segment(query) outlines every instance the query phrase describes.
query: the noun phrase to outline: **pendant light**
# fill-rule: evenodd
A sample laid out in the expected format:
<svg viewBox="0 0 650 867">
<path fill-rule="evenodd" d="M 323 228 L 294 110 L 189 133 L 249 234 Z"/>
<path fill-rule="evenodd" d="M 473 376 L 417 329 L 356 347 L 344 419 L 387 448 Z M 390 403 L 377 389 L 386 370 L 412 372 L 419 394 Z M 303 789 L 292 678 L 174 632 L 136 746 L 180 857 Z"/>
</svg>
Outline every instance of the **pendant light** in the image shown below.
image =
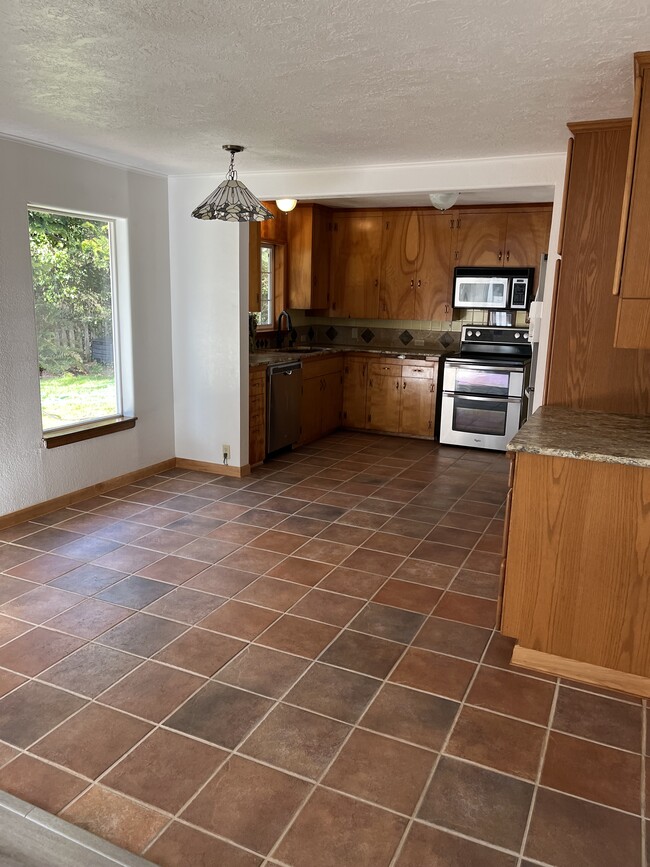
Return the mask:
<svg viewBox="0 0 650 867">
<path fill-rule="evenodd" d="M 280 198 L 276 200 L 276 204 L 279 209 L 285 212 L 290 212 L 296 207 L 297 203 L 297 199 L 293 198 Z"/>
<path fill-rule="evenodd" d="M 443 192 L 439 193 L 433 193 L 429 194 L 430 201 L 435 208 L 443 211 L 453 206 L 457 201 L 460 195 L 460 192 Z"/>
<path fill-rule="evenodd" d="M 209 220 L 221 220 L 235 222 L 241 222 L 262 221 L 274 219 L 274 215 L 267 209 L 263 205 L 237 177 L 237 173 L 234 167 L 235 154 L 242 152 L 245 147 L 238 145 L 222 145 L 223 149 L 231 153 L 230 165 L 225 180 L 192 212 L 192 216 L 198 219 Z"/>
</svg>

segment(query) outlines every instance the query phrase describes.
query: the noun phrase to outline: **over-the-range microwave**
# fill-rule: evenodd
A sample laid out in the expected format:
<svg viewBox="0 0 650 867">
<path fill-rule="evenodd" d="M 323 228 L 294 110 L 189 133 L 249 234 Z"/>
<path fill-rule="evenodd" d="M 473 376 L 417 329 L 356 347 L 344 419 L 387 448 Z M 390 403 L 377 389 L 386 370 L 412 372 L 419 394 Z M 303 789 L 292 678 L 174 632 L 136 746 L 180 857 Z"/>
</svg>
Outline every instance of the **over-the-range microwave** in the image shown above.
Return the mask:
<svg viewBox="0 0 650 867">
<path fill-rule="evenodd" d="M 527 310 L 532 299 L 534 268 L 497 268 L 457 267 L 454 272 L 453 308 L 462 308 L 502 310 Z"/>
</svg>

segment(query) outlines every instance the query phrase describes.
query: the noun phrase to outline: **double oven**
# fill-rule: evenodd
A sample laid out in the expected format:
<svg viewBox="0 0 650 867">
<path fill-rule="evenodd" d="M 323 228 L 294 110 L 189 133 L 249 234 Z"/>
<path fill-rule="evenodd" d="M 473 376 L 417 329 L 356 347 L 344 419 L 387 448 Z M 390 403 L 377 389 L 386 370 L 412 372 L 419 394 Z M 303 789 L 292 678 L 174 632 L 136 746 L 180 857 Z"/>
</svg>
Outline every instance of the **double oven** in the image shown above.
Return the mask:
<svg viewBox="0 0 650 867">
<path fill-rule="evenodd" d="M 479 327 L 463 326 L 460 352 L 446 358 L 444 366 L 440 429 L 440 442 L 460 446 L 499 450 L 504 450 L 527 416 L 531 350 L 527 330 L 510 327 Z"/>
</svg>

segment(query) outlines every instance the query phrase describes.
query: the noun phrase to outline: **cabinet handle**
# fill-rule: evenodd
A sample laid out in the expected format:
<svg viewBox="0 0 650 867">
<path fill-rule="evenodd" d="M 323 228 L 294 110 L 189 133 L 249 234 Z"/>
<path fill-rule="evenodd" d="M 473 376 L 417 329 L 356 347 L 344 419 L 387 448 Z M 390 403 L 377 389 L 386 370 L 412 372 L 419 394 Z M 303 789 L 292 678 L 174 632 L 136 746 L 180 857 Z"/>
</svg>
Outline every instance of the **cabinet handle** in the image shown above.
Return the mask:
<svg viewBox="0 0 650 867">
<path fill-rule="evenodd" d="M 510 253 L 509 249 L 506 253 L 506 261 L 509 261 L 510 257 Z"/>
<path fill-rule="evenodd" d="M 420 288 L 421 286 L 421 279 L 418 279 L 417 283 L 417 287 Z"/>
<path fill-rule="evenodd" d="M 422 372 L 422 369 L 418 368 L 415 368 L 414 371 L 415 372 L 419 373 Z"/>
<path fill-rule="evenodd" d="M 454 219 L 450 219 L 450 228 L 453 229 L 454 227 Z"/>
<path fill-rule="evenodd" d="M 455 252 L 455 260 L 458 260 L 459 258 L 459 252 L 457 249 Z"/>
<path fill-rule="evenodd" d="M 403 389 L 406 389 L 407 385 L 406 379 L 405 381 L 404 379 L 403 385 Z"/>
<path fill-rule="evenodd" d="M 500 249 L 498 255 L 498 261 L 501 261 L 503 257 L 503 253 Z"/>
<path fill-rule="evenodd" d="M 414 281 L 412 278 L 410 282 L 410 287 L 411 289 L 414 288 Z"/>
<path fill-rule="evenodd" d="M 396 389 L 399 389 L 399 380 L 397 380 L 396 383 Z"/>
<path fill-rule="evenodd" d="M 375 289 L 376 288 L 379 286 L 379 281 L 377 277 L 374 282 Z"/>
</svg>

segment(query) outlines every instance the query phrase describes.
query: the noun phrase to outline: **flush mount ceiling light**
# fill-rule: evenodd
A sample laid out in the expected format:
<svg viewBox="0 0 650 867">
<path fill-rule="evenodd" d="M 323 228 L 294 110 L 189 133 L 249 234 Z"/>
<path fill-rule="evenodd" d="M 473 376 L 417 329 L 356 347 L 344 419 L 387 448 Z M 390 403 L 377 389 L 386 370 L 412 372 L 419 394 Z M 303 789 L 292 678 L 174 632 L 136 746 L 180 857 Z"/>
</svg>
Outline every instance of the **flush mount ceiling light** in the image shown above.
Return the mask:
<svg viewBox="0 0 650 867">
<path fill-rule="evenodd" d="M 279 209 L 285 212 L 290 212 L 296 207 L 297 203 L 297 199 L 293 198 L 281 198 L 276 200 L 276 204 Z"/>
<path fill-rule="evenodd" d="M 439 193 L 433 193 L 429 194 L 430 201 L 434 207 L 440 210 L 446 210 L 456 204 L 460 194 L 459 192 L 443 192 Z"/>
<path fill-rule="evenodd" d="M 234 167 L 234 160 L 235 154 L 242 152 L 245 147 L 238 145 L 222 145 L 223 149 L 231 153 L 230 165 L 225 180 L 192 212 L 192 216 L 198 219 L 240 222 L 262 221 L 274 219 L 274 215 L 268 210 L 261 203 L 237 177 L 237 173 Z"/>
</svg>

